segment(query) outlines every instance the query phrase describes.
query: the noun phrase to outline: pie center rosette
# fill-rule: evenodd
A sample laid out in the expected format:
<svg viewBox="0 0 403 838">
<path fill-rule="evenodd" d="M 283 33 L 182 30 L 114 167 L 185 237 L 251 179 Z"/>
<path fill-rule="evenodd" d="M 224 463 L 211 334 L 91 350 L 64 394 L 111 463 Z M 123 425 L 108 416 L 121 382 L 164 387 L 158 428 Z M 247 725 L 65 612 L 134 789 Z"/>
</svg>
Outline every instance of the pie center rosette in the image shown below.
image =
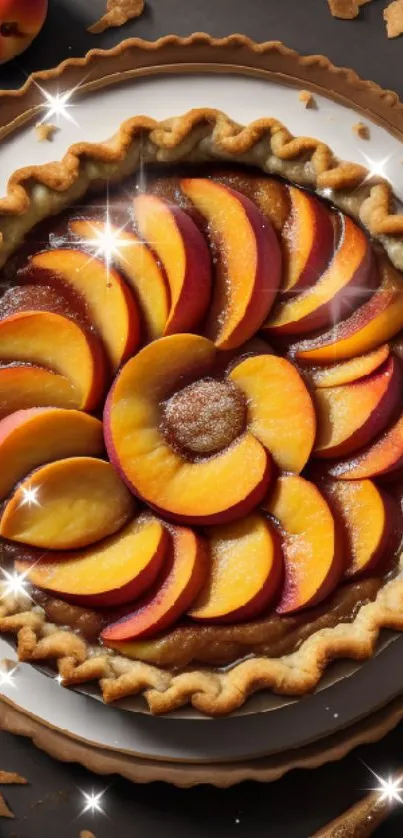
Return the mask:
<svg viewBox="0 0 403 838">
<path fill-rule="evenodd" d="M 135 658 L 143 638 L 165 637 L 172 626 L 235 624 L 303 611 L 323 601 L 341 583 L 366 574 L 385 574 L 397 549 L 401 524 L 392 481 L 403 461 L 402 377 L 398 334 L 403 326 L 400 275 L 353 221 L 302 190 L 256 175 L 238 177 L 185 178 L 176 182 L 176 202 L 152 192 L 134 198 L 134 228 L 120 228 L 71 211 L 63 244 L 35 250 L 18 272 L 19 286 L 5 293 L 0 305 L 0 496 L 4 503 L 0 523 L 4 549 L 36 590 L 101 615 L 101 642 Z M 101 248 L 106 233 L 114 238 L 112 265 Z M 380 478 L 392 477 L 386 489 Z"/>
</svg>

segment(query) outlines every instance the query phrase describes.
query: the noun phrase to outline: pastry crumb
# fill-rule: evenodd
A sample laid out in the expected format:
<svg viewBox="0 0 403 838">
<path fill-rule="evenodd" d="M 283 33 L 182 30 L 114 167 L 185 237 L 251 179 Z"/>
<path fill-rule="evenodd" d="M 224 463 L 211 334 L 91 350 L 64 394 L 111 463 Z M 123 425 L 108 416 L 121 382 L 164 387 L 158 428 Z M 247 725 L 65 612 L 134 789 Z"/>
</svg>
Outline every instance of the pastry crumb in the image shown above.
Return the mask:
<svg viewBox="0 0 403 838">
<path fill-rule="evenodd" d="M 130 20 L 140 16 L 144 9 L 144 0 L 107 0 L 107 9 L 105 14 L 97 21 L 86 30 L 92 34 L 99 34 L 112 27 L 120 27 Z"/>
<path fill-rule="evenodd" d="M 358 0 L 328 0 L 330 11 L 333 17 L 350 20 L 356 18 L 359 13 L 359 7 Z"/>
<path fill-rule="evenodd" d="M 313 95 L 310 91 L 305 90 L 301 90 L 299 94 L 299 100 L 303 103 L 306 108 L 316 109 L 317 105 L 316 101 Z"/>
<path fill-rule="evenodd" d="M 4 798 L 0 792 L 0 818 L 13 818 L 15 817 L 13 813 L 9 808 Z"/>
<path fill-rule="evenodd" d="M 38 123 L 35 127 L 36 138 L 38 142 L 52 141 L 54 135 L 57 130 L 57 126 L 53 124 L 49 123 Z"/>
<path fill-rule="evenodd" d="M 360 122 L 353 124 L 352 129 L 353 131 L 359 138 L 367 140 L 370 138 L 370 131 L 368 126 L 361 122 Z"/>
<path fill-rule="evenodd" d="M 0 770 L 0 785 L 17 784 L 27 784 L 27 780 L 25 778 L 14 772 L 9 772 L 4 770 Z"/>
<path fill-rule="evenodd" d="M 388 38 L 395 38 L 403 34 L 403 0 L 394 0 L 384 9 L 383 14 L 386 24 L 387 34 Z"/>
</svg>

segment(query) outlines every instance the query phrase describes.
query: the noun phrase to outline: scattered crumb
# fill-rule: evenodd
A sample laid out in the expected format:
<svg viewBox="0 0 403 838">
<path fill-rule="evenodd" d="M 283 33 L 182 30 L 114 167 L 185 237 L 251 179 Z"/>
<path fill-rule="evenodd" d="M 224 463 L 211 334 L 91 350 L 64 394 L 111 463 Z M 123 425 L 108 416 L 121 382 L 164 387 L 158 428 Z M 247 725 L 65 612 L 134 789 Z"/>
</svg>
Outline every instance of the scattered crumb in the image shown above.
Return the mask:
<svg viewBox="0 0 403 838">
<path fill-rule="evenodd" d="M 313 95 L 310 91 L 305 90 L 301 90 L 299 94 L 299 100 L 303 103 L 305 107 L 313 109 L 317 108 L 317 104 L 315 99 Z"/>
<path fill-rule="evenodd" d="M 107 0 L 107 9 L 106 13 L 103 17 L 88 28 L 88 31 L 93 34 L 99 34 L 111 27 L 117 27 L 121 26 L 130 20 L 136 18 L 142 14 L 144 7 L 144 0 Z"/>
<path fill-rule="evenodd" d="M 394 38 L 403 34 L 403 0 L 393 0 L 383 12 L 384 17 L 386 24 L 388 38 Z"/>
<path fill-rule="evenodd" d="M 49 123 L 38 123 L 35 127 L 36 137 L 38 142 L 48 141 L 52 141 L 54 134 L 57 130 L 57 126 L 53 124 Z"/>
<path fill-rule="evenodd" d="M 80 834 L 79 838 L 95 838 L 95 836 L 92 832 L 87 830 L 84 830 L 80 832 Z"/>
<path fill-rule="evenodd" d="M 12 772 L 8 772 L 0 769 L 0 785 L 17 784 L 27 784 L 27 780 L 16 773 Z"/>
<path fill-rule="evenodd" d="M 2 795 L 0 793 L 0 818 L 12 818 L 16 817 L 14 815 L 7 805 Z"/>
<path fill-rule="evenodd" d="M 368 126 L 361 122 L 358 122 L 351 127 L 353 131 L 359 138 L 367 140 L 370 139 L 370 131 Z"/>
<path fill-rule="evenodd" d="M 359 7 L 358 0 L 328 0 L 328 2 L 332 16 L 337 18 L 346 19 L 353 19 L 357 17 L 359 13 Z"/>
</svg>

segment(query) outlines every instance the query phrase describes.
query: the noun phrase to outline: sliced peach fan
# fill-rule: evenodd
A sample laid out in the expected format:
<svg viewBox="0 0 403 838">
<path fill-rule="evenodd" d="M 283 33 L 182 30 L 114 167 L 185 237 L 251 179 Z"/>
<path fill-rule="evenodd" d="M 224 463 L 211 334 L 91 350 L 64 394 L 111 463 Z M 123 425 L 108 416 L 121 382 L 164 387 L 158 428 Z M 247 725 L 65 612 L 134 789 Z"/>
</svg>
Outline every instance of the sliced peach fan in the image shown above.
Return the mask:
<svg viewBox="0 0 403 838">
<path fill-rule="evenodd" d="M 210 524 L 227 522 L 246 514 L 262 500 L 270 482 L 272 471 L 271 456 L 281 467 L 299 472 L 305 465 L 313 446 L 315 434 L 315 416 L 311 398 L 300 376 L 290 362 L 272 355 L 260 355 L 244 360 L 230 372 L 227 381 L 213 379 L 217 352 L 212 342 L 196 335 L 185 334 L 163 338 L 144 348 L 120 372 L 107 400 L 104 419 L 106 444 L 112 462 L 135 493 L 166 516 L 179 521 Z M 295 422 L 288 422 L 291 409 Z"/>
</svg>

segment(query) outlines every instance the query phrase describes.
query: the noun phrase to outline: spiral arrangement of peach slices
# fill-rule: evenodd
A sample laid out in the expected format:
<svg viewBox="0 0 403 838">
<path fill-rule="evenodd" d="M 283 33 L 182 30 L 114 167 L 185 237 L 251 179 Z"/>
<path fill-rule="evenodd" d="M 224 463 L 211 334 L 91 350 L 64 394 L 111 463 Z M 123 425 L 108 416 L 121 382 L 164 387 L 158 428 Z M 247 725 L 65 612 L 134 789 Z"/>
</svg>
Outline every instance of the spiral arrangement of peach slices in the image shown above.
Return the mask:
<svg viewBox="0 0 403 838">
<path fill-rule="evenodd" d="M 290 614 L 322 602 L 341 582 L 365 574 L 385 574 L 396 551 L 401 522 L 396 490 L 403 465 L 402 354 L 399 332 L 403 327 L 402 278 L 356 223 L 303 190 L 261 176 L 256 201 L 217 178 L 182 178 L 177 203 L 152 193 L 137 193 L 124 230 L 97 219 L 70 217 L 65 245 L 33 252 L 0 302 L 0 498 L 3 502 L 0 535 L 8 543 L 17 570 L 35 587 L 75 605 L 103 609 L 102 643 L 135 655 L 135 639 L 157 635 L 182 619 L 194 624 L 248 621 L 269 613 Z M 279 195 L 287 211 L 279 219 Z M 101 251 L 105 235 L 114 247 Z"/>
</svg>

